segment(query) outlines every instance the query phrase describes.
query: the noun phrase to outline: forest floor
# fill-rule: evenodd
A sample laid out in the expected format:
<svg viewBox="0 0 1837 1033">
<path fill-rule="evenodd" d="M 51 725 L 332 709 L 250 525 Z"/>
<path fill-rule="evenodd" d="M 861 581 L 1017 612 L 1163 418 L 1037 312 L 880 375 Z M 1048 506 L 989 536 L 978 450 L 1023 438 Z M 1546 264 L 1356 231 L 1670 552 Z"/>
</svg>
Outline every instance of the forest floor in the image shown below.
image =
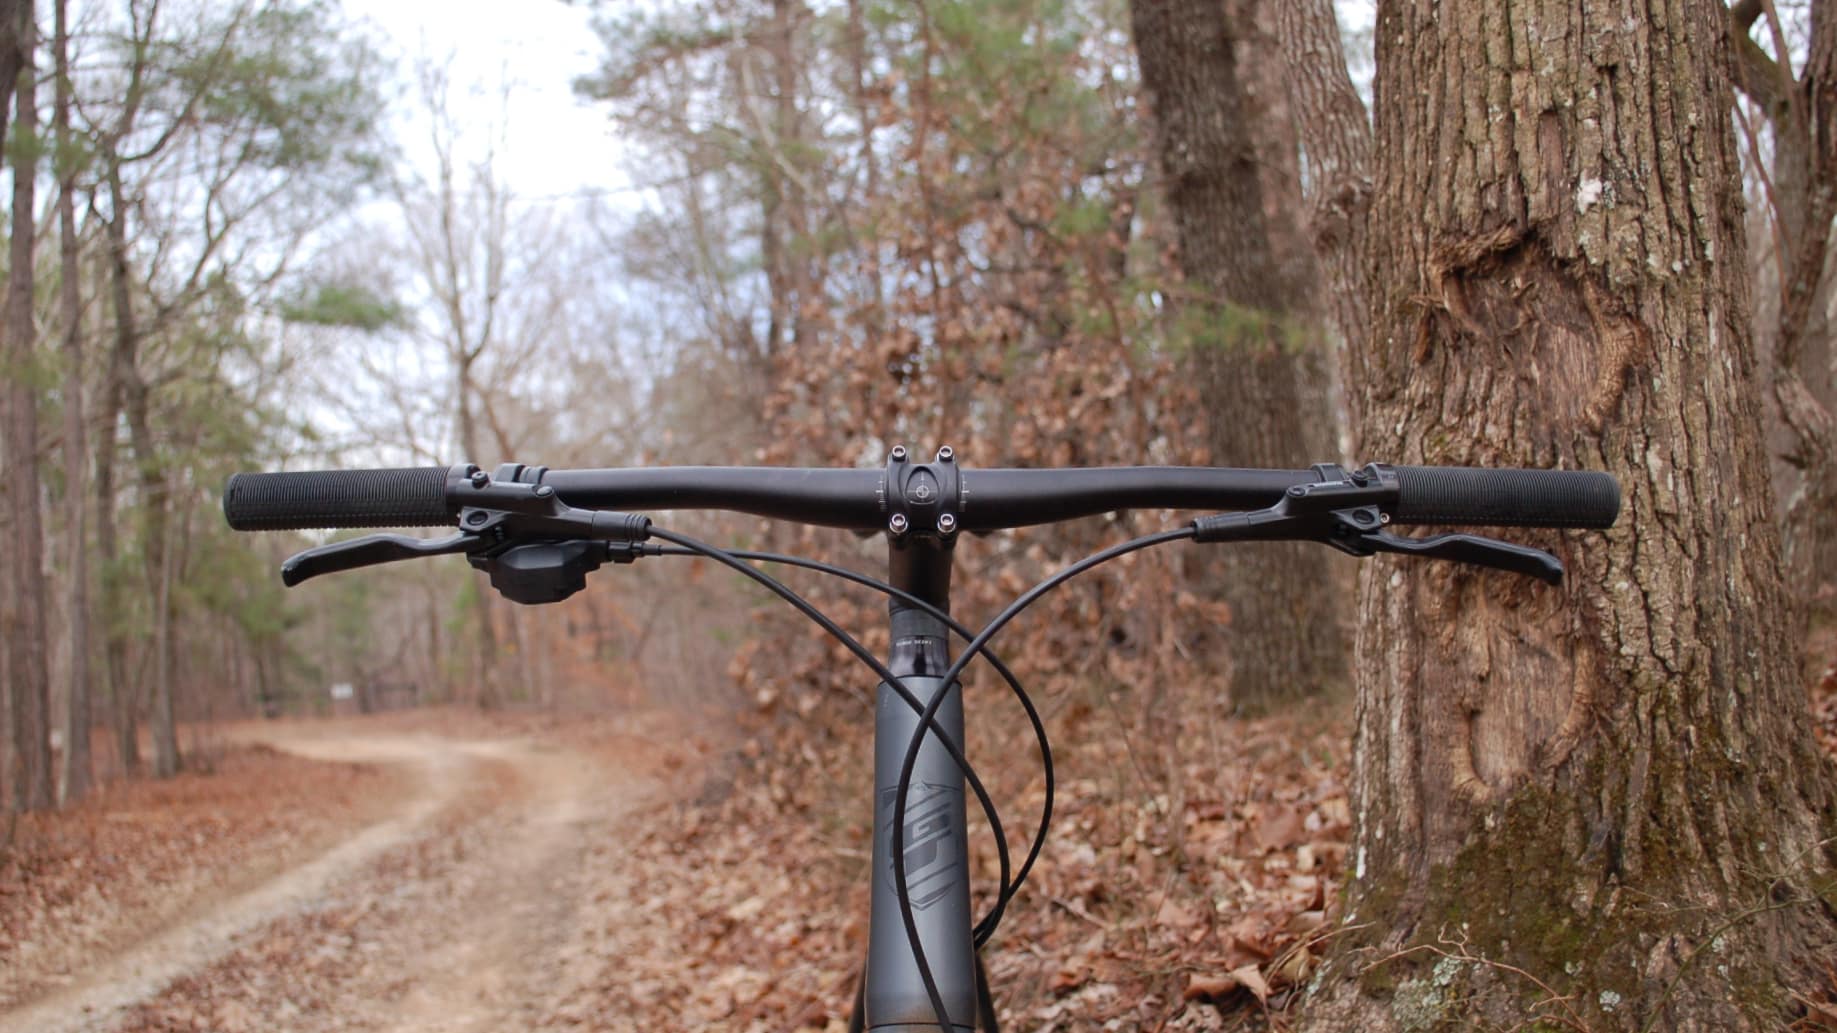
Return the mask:
<svg viewBox="0 0 1837 1033">
<path fill-rule="evenodd" d="M 865 745 L 764 702 L 738 722 L 662 711 L 577 719 L 439 709 L 349 720 L 255 722 L 225 728 L 211 769 L 167 782 L 120 783 L 68 812 L 22 819 L 0 861 L 0 1033 L 65 1031 L 440 1030 L 843 1031 L 863 944 L 868 827 L 854 798 Z M 1098 703 L 1054 715 L 1060 781 L 1051 841 L 986 955 L 1006 1028 L 1036 1033 L 1078 1029 L 1280 1029 L 1286 1000 L 1311 974 L 1344 864 L 1350 822 L 1345 793 L 1349 714 L 1344 706 L 1309 708 L 1261 720 L 1216 722 L 1201 745 L 1169 750 L 1111 721 Z M 1011 841 L 1022 851 L 1042 794 L 1023 747 L 976 740 L 970 753 L 1018 759 L 985 775 L 1007 810 Z M 1813 709 L 1828 744 L 1837 745 L 1837 674 L 1817 693 Z M 996 852 L 977 836 L 970 855 L 978 888 L 993 884 Z"/>
</svg>

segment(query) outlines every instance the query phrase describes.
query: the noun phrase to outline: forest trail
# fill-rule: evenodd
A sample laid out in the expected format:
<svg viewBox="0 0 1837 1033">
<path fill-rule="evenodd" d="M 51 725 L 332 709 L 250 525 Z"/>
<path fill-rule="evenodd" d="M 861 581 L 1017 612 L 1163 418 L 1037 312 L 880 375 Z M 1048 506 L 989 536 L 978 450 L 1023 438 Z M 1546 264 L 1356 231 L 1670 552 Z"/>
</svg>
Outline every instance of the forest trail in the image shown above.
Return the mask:
<svg viewBox="0 0 1837 1033">
<path fill-rule="evenodd" d="M 76 981 L 0 1016 L 0 1033 L 196 1028 L 199 1021 L 213 1029 L 263 1028 L 463 1031 L 515 1028 L 537 1013 L 573 938 L 578 897 L 567 890 L 579 877 L 590 838 L 613 835 L 634 802 L 652 795 L 644 750 L 619 755 L 630 767 L 614 766 L 603 751 L 588 752 L 536 739 L 471 739 L 439 734 L 373 730 L 348 722 L 332 725 L 269 723 L 250 726 L 236 737 L 313 759 L 381 765 L 402 783 L 401 806 L 320 854 L 250 888 L 195 906 L 181 919 L 137 942 L 100 951 Z"/>
</svg>

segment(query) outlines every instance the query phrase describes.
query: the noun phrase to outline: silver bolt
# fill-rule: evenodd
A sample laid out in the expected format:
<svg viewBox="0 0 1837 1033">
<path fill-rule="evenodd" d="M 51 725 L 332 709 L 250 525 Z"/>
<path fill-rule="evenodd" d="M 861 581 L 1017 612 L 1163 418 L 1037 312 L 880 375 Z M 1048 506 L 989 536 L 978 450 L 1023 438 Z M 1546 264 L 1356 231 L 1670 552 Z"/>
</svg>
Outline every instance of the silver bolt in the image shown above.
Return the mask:
<svg viewBox="0 0 1837 1033">
<path fill-rule="evenodd" d="M 944 445 L 939 448 L 937 454 L 938 461 L 943 462 L 950 462 L 954 457 L 954 451 L 949 445 Z"/>
<path fill-rule="evenodd" d="M 896 535 L 902 535 L 907 531 L 909 524 L 907 517 L 904 514 L 896 513 L 890 518 L 889 525 L 890 531 Z"/>
<path fill-rule="evenodd" d="M 891 455 L 892 460 L 897 462 L 904 461 L 907 457 L 907 449 L 902 445 L 898 445 L 893 448 Z"/>
<path fill-rule="evenodd" d="M 943 534 L 948 535 L 953 533 L 957 526 L 957 518 L 952 514 L 947 512 L 940 515 L 938 521 L 938 530 Z"/>
</svg>

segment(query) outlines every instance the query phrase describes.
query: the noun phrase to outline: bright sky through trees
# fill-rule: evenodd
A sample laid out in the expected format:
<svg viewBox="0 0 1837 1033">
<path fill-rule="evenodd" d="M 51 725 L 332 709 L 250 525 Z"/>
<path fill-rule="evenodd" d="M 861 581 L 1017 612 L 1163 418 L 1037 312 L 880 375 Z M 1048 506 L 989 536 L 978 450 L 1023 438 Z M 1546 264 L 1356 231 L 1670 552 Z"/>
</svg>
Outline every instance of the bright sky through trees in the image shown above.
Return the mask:
<svg viewBox="0 0 1837 1033">
<path fill-rule="evenodd" d="M 399 60 L 408 93 L 397 107 L 405 143 L 412 151 L 425 135 L 423 109 L 413 101 L 411 81 L 416 60 L 424 58 L 438 65 L 450 60 L 453 110 L 467 128 L 481 130 L 502 116 L 508 125 L 509 152 L 498 159 L 501 174 L 519 196 L 529 201 L 583 190 L 616 191 L 627 184 L 617 142 L 611 137 L 604 113 L 575 98 L 570 87 L 574 77 L 593 71 L 602 46 L 590 28 L 590 9 L 550 0 L 508 6 L 483 0 L 349 0 L 347 12 L 376 26 L 384 48 Z M 508 110 L 500 112 L 500 85 L 508 86 Z"/>
</svg>

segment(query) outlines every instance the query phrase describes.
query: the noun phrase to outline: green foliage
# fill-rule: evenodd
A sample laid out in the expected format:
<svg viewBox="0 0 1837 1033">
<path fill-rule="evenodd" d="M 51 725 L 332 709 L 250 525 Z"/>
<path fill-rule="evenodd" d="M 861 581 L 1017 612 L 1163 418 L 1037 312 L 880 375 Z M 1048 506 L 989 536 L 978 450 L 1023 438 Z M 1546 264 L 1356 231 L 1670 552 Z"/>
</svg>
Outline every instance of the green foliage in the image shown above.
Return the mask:
<svg viewBox="0 0 1837 1033">
<path fill-rule="evenodd" d="M 608 48 L 601 67 L 595 74 L 575 79 L 574 90 L 578 95 L 595 100 L 617 101 L 630 100 L 644 89 L 646 80 L 658 71 L 662 63 L 670 58 L 717 49 L 734 41 L 735 29 L 709 11 L 688 7 L 675 9 L 605 12 L 595 18 L 595 32 Z"/>
<path fill-rule="evenodd" d="M 321 327 L 346 328 L 372 333 L 405 325 L 407 316 L 400 302 L 358 284 L 323 283 L 304 287 L 281 301 L 278 314 L 287 322 Z"/>
<path fill-rule="evenodd" d="M 383 62 L 362 38 L 342 29 L 335 5 L 321 0 L 297 0 L 219 11 L 200 39 L 208 45 L 174 41 L 167 44 L 171 59 L 165 94 L 200 126 L 244 141 L 243 159 L 262 169 L 300 171 L 337 169 L 345 193 L 382 171 L 385 158 L 377 146 L 382 104 L 375 85 Z"/>
<path fill-rule="evenodd" d="M 1254 353 L 1272 350 L 1293 355 L 1310 347 L 1312 329 L 1307 321 L 1257 307 L 1195 299 L 1178 307 L 1167 341 L 1169 347 L 1180 352 L 1216 350 Z"/>
<path fill-rule="evenodd" d="M 5 161 L 9 168 L 17 168 L 27 164 L 37 166 L 51 149 L 51 143 L 42 132 L 30 132 L 15 120 L 9 123 L 5 147 Z"/>
</svg>

